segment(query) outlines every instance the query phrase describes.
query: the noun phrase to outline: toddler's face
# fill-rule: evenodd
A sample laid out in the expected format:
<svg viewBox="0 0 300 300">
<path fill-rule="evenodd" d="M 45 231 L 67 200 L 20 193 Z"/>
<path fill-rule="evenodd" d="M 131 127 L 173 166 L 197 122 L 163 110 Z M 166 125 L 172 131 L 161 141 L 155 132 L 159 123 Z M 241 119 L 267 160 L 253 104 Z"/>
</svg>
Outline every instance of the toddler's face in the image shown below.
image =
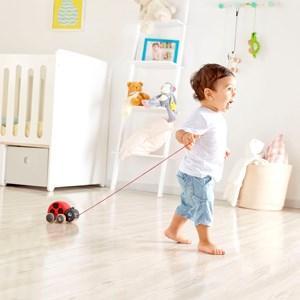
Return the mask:
<svg viewBox="0 0 300 300">
<path fill-rule="evenodd" d="M 234 77 L 232 76 L 228 76 L 218 80 L 215 85 L 215 90 L 210 90 L 209 104 L 213 107 L 218 111 L 225 111 L 229 109 L 230 108 L 230 104 L 234 101 L 234 98 L 236 94 L 236 81 Z"/>
</svg>

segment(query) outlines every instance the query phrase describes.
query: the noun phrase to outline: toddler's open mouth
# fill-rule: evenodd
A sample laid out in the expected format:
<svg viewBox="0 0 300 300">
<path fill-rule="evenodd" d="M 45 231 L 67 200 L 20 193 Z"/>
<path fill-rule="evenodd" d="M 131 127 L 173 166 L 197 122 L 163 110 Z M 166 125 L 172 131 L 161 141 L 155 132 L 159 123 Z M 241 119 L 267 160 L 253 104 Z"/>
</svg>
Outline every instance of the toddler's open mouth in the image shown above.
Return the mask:
<svg viewBox="0 0 300 300">
<path fill-rule="evenodd" d="M 227 109 L 228 109 L 232 106 L 230 105 L 235 101 L 231 100 L 227 103 L 226 108 Z"/>
</svg>

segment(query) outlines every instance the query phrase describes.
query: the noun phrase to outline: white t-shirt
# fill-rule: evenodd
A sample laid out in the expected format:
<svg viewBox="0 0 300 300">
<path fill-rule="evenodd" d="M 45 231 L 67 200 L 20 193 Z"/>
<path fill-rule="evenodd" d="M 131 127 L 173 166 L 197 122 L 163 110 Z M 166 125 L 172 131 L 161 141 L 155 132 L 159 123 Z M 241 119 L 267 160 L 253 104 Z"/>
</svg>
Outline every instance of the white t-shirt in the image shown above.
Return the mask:
<svg viewBox="0 0 300 300">
<path fill-rule="evenodd" d="M 197 139 L 191 150 L 187 150 L 181 162 L 179 169 L 182 172 L 192 176 L 203 177 L 209 175 L 213 177 L 215 181 L 219 181 L 222 177 L 225 153 L 227 146 L 227 127 L 225 119 L 222 112 L 216 112 L 205 107 L 198 107 L 192 114 L 186 122 L 178 129 L 183 129 L 184 131 L 200 135 L 199 139 Z"/>
</svg>

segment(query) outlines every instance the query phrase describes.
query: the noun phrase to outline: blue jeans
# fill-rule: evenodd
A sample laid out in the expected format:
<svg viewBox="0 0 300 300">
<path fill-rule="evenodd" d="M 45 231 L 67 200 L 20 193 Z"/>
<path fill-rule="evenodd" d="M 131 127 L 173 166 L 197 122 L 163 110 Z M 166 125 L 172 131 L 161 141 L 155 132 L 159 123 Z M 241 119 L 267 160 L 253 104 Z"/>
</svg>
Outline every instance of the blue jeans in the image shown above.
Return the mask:
<svg viewBox="0 0 300 300">
<path fill-rule="evenodd" d="M 177 177 L 181 186 L 182 191 L 181 196 L 181 203 L 176 209 L 176 214 L 180 215 L 184 217 L 193 221 L 196 226 L 200 224 L 210 226 L 213 221 L 213 214 L 214 194 L 213 190 L 214 186 L 214 182 L 211 176 L 207 176 L 202 178 L 191 176 L 180 171 L 177 173 Z"/>
</svg>

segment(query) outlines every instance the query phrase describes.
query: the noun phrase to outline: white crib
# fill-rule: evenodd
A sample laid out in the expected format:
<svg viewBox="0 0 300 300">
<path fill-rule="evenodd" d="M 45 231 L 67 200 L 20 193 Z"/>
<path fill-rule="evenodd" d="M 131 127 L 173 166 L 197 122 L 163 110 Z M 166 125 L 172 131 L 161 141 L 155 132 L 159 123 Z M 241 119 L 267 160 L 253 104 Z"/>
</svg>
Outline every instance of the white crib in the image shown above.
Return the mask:
<svg viewBox="0 0 300 300">
<path fill-rule="evenodd" d="M 53 55 L 0 55 L 0 113 L 1 119 L 0 142 L 0 181 L 1 185 L 10 184 L 15 184 L 46 187 L 48 191 L 53 191 L 55 187 L 104 184 L 105 176 L 108 106 L 105 95 L 107 72 L 107 64 L 101 60 L 64 50 L 59 50 Z"/>
</svg>

